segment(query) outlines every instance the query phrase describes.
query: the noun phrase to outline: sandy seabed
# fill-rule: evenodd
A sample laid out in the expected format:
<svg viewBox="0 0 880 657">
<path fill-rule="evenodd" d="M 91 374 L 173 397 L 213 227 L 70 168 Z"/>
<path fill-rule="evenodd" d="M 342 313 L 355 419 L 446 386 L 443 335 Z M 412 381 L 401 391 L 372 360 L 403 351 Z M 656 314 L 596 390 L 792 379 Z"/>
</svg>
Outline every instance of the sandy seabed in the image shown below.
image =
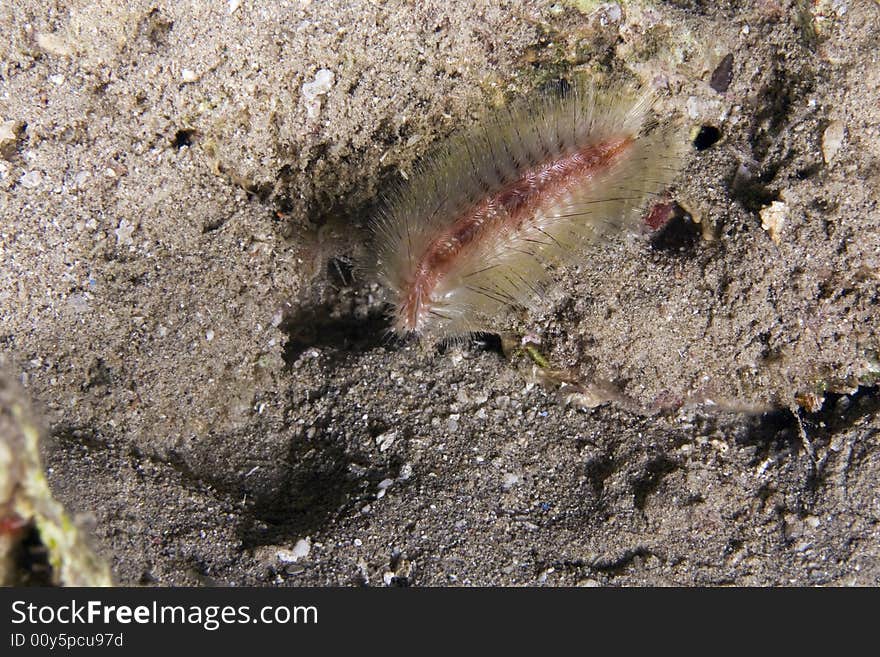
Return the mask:
<svg viewBox="0 0 880 657">
<path fill-rule="evenodd" d="M 0 7 L 0 335 L 6 374 L 17 379 L 45 426 L 43 454 L 49 484 L 123 584 L 682 585 L 880 584 L 880 468 L 878 274 L 880 266 L 880 38 L 880 5 L 872 0 L 614 3 L 488 2 L 49 2 L 16 0 Z M 670 193 L 683 210 L 661 231 L 604 245 L 579 267 L 561 271 L 544 312 L 512 318 L 511 332 L 540 336 L 542 354 L 569 383 L 540 372 L 522 353 L 504 356 L 489 337 L 439 349 L 387 339 L 380 291 L 348 263 L 369 251 L 367 225 L 383 192 L 405 182 L 434 145 L 504 102 L 575 76 L 640 81 L 658 90 L 658 108 L 705 132 Z M 594 386 L 614 386 L 610 402 L 586 409 Z"/>
</svg>

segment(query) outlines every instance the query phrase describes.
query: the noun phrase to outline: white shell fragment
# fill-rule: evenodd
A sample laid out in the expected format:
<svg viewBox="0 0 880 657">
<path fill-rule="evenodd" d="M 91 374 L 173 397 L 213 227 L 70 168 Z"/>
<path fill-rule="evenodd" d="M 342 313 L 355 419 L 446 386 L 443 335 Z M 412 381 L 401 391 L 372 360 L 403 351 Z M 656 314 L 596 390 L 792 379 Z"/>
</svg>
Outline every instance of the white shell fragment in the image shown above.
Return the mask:
<svg viewBox="0 0 880 657">
<path fill-rule="evenodd" d="M 789 213 L 789 209 L 786 203 L 779 201 L 774 201 L 769 205 L 761 209 L 760 214 L 762 223 L 762 227 L 776 244 L 779 244 L 781 240 L 781 233 Z"/>
<path fill-rule="evenodd" d="M 280 550 L 275 554 L 279 562 L 286 563 L 294 563 L 309 556 L 311 549 L 311 541 L 309 537 L 298 540 L 292 549 L 288 550 L 284 549 Z"/>
<path fill-rule="evenodd" d="M 839 120 L 834 120 L 828 126 L 823 133 L 822 144 L 823 157 L 826 164 L 830 164 L 834 159 L 840 149 L 845 138 L 845 127 L 843 122 Z"/>
<path fill-rule="evenodd" d="M 320 96 L 327 94 L 332 87 L 335 81 L 335 76 L 333 72 L 328 69 L 320 69 L 316 74 L 314 80 L 303 84 L 302 89 L 302 94 L 306 107 L 308 118 L 316 118 L 320 112 L 321 106 L 321 101 Z"/>
</svg>

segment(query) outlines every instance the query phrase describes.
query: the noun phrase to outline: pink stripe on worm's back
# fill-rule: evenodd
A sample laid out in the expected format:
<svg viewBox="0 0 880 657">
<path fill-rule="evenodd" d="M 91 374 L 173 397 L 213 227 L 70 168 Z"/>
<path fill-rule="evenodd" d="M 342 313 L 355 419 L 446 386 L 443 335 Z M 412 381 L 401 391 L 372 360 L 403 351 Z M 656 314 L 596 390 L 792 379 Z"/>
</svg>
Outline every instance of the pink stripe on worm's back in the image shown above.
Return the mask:
<svg viewBox="0 0 880 657">
<path fill-rule="evenodd" d="M 423 314 L 430 312 L 430 297 L 437 284 L 455 265 L 456 259 L 473 244 L 492 231 L 520 231 L 534 220 L 539 211 L 553 206 L 559 198 L 577 187 L 587 184 L 599 172 L 606 170 L 633 142 L 633 136 L 612 138 L 582 148 L 571 154 L 527 170 L 518 178 L 460 215 L 450 226 L 432 241 L 418 259 L 414 275 L 403 287 L 408 291 L 398 309 L 398 315 L 402 320 L 400 328 L 410 331 L 419 329 Z"/>
</svg>

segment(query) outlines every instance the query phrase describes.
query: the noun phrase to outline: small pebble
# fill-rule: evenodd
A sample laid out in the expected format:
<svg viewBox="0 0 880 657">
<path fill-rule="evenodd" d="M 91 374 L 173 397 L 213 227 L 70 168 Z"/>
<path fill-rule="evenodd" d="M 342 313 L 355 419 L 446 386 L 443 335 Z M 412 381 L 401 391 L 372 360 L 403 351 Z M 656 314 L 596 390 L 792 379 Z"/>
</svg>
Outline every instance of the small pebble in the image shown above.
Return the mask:
<svg viewBox="0 0 880 657">
<path fill-rule="evenodd" d="M 447 422 L 447 428 L 450 433 L 456 433 L 459 428 L 459 424 L 460 414 L 453 414 L 448 417 Z"/>
<path fill-rule="evenodd" d="M 397 436 L 397 432 L 392 430 L 383 433 L 376 437 L 375 441 L 380 451 L 381 452 L 385 452 L 392 446 L 395 441 Z"/>
<path fill-rule="evenodd" d="M 823 133 L 822 144 L 823 157 L 826 164 L 830 164 L 834 159 L 841 147 L 846 135 L 845 127 L 843 122 L 839 120 L 834 120 L 828 126 Z"/>
<path fill-rule="evenodd" d="M 7 142 L 14 142 L 16 139 L 16 121 L 10 120 L 4 122 L 0 122 L 0 146 Z"/>
<path fill-rule="evenodd" d="M 513 473 L 504 473 L 502 480 L 502 486 L 503 490 L 507 491 L 511 489 L 515 486 L 520 482 L 519 476 Z"/>
<path fill-rule="evenodd" d="M 125 219 L 122 219 L 119 224 L 117 229 L 114 230 L 117 240 L 117 245 L 122 246 L 134 244 L 133 243 L 132 235 L 136 227 Z"/>
<path fill-rule="evenodd" d="M 777 201 L 773 201 L 770 205 L 763 208 L 760 212 L 762 227 L 776 244 L 781 243 L 781 233 L 788 216 L 789 208 L 784 202 Z"/>
<path fill-rule="evenodd" d="M 25 188 L 34 189 L 40 186 L 43 178 L 41 172 L 37 171 L 32 171 L 25 174 L 20 178 L 20 182 Z"/>
<path fill-rule="evenodd" d="M 313 80 L 302 85 L 302 94 L 305 102 L 308 118 L 316 118 L 320 112 L 321 106 L 320 96 L 327 94 L 332 87 L 335 81 L 335 76 L 333 72 L 328 69 L 320 69 L 316 74 Z"/>
<path fill-rule="evenodd" d="M 309 538 L 304 539 L 299 539 L 291 550 L 279 550 L 276 555 L 277 559 L 283 563 L 294 563 L 309 556 L 311 548 L 311 542 Z"/>
<path fill-rule="evenodd" d="M 53 33 L 37 33 L 35 39 L 37 46 L 43 51 L 53 55 L 64 56 L 71 56 L 71 49 L 67 44 L 66 40 Z"/>
<path fill-rule="evenodd" d="M 710 87 L 720 93 L 726 92 L 731 83 L 733 76 L 733 55 L 728 53 L 721 61 L 713 72 L 710 79 Z"/>
</svg>

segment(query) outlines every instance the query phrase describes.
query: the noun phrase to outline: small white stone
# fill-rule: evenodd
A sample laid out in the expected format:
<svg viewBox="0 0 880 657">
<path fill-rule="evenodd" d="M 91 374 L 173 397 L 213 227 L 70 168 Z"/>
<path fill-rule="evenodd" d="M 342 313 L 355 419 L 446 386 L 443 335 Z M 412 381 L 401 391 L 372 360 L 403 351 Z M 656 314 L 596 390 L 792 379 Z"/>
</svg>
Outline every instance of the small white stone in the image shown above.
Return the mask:
<svg viewBox="0 0 880 657">
<path fill-rule="evenodd" d="M 60 86 L 64 84 L 65 80 L 64 75 L 60 74 L 57 74 L 49 76 L 49 81 L 56 85 L 56 86 Z"/>
<path fill-rule="evenodd" d="M 450 433 L 456 433 L 459 428 L 459 424 L 460 414 L 451 414 L 447 420 L 447 428 Z"/>
<path fill-rule="evenodd" d="M 692 119 L 696 119 L 700 117 L 701 110 L 700 101 L 696 96 L 691 96 L 687 98 L 685 105 L 688 116 Z"/>
<path fill-rule="evenodd" d="M 385 452 L 392 446 L 395 441 L 397 436 L 397 432 L 392 430 L 393 431 L 388 431 L 376 437 L 376 443 L 380 451 L 381 452 Z"/>
<path fill-rule="evenodd" d="M 504 473 L 502 480 L 502 487 L 505 491 L 509 490 L 515 486 L 520 482 L 519 476 L 513 473 Z"/>
<path fill-rule="evenodd" d="M 52 33 L 37 33 L 35 39 L 37 46 L 42 50 L 50 54 L 62 56 L 68 56 L 72 53 L 70 48 L 64 39 Z"/>
<path fill-rule="evenodd" d="M 241 4 L 241 0 L 228 0 L 228 14 L 232 14 L 236 12 L 240 8 Z"/>
<path fill-rule="evenodd" d="M 759 213 L 762 221 L 762 228 L 767 231 L 772 240 L 778 245 L 781 240 L 781 233 L 788 216 L 789 208 L 784 202 L 778 201 L 773 201 L 769 206 L 765 206 Z"/>
<path fill-rule="evenodd" d="M 279 550 L 276 555 L 277 559 L 283 563 L 294 563 L 305 558 L 310 554 L 311 546 L 311 542 L 308 537 L 304 539 L 299 539 L 291 550 Z"/>
<path fill-rule="evenodd" d="M 15 129 L 16 127 L 16 121 L 11 120 L 0 123 L 0 146 L 6 142 L 15 141 L 16 137 Z"/>
<path fill-rule="evenodd" d="M 845 124 L 839 120 L 833 120 L 824 131 L 822 139 L 822 144 L 823 158 L 826 164 L 830 164 L 837 154 L 841 147 L 846 135 Z"/>
<path fill-rule="evenodd" d="M 335 81 L 335 74 L 328 69 L 320 69 L 316 74 L 314 79 L 310 82 L 304 83 L 301 90 L 309 118 L 316 118 L 320 112 L 321 106 L 320 96 L 327 94 L 332 87 Z"/>
<path fill-rule="evenodd" d="M 20 183 L 25 187 L 31 189 L 35 189 L 41 185 L 43 177 L 41 172 L 37 171 L 32 171 L 23 175 L 20 179 Z"/>
<path fill-rule="evenodd" d="M 125 219 L 122 219 L 119 224 L 117 229 L 114 230 L 117 240 L 117 245 L 122 246 L 134 244 L 133 243 L 132 235 L 136 227 Z"/>
<path fill-rule="evenodd" d="M 611 23 L 619 23 L 622 17 L 622 11 L 620 5 L 617 3 L 604 3 L 598 6 L 596 13 L 599 14 L 600 25 L 605 26 Z"/>
<path fill-rule="evenodd" d="M 213 340 L 214 336 L 214 332 L 211 328 L 206 331 L 206 340 L 209 342 Z"/>
<path fill-rule="evenodd" d="M 194 82 L 198 80 L 198 76 L 194 70 L 186 68 L 184 68 L 181 73 L 181 78 L 184 83 L 190 83 Z"/>
</svg>

